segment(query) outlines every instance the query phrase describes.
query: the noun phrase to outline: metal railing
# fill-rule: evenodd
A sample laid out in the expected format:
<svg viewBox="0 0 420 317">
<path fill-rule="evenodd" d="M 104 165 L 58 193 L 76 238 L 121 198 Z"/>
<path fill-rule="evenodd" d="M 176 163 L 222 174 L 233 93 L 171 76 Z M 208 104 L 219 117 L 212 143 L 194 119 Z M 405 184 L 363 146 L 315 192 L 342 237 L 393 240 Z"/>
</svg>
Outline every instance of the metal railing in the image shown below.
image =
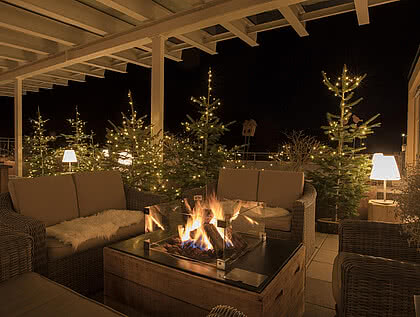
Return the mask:
<svg viewBox="0 0 420 317">
<path fill-rule="evenodd" d="M 254 162 L 259 161 L 272 161 L 273 159 L 269 157 L 279 154 L 276 152 L 245 152 L 239 151 L 234 153 L 234 158 L 235 160 L 254 161 Z"/>
<path fill-rule="evenodd" d="M 14 150 L 15 146 L 14 145 L 15 143 L 14 138 L 4 137 L 0 137 L 0 157 L 4 158 L 8 157 L 7 158 L 13 159 L 14 155 Z"/>
</svg>

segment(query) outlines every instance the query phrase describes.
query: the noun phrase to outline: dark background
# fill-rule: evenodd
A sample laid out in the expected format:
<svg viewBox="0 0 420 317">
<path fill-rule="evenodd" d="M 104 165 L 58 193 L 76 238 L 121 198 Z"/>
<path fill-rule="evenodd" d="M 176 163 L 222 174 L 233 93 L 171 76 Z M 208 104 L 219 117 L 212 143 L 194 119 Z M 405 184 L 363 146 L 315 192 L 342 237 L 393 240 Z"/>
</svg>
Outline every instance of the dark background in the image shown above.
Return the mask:
<svg viewBox="0 0 420 317">
<path fill-rule="evenodd" d="M 207 94 L 207 71 L 210 66 L 213 72 L 213 95 L 223 102 L 218 114 L 224 122 L 235 121 L 230 133 L 223 137 L 222 142 L 229 146 L 244 143 L 241 134 L 243 121 L 252 117 L 258 124 L 255 136 L 252 141 L 250 151 L 274 151 L 285 138 L 284 131 L 301 130 L 322 140 L 326 140 L 319 126 L 326 124 L 326 112 L 338 112 L 338 101 L 322 83 L 321 70 L 325 71 L 332 79 L 340 75 L 344 62 L 354 76 L 367 73 L 367 77 L 356 91 L 355 97 L 365 98 L 353 111 L 362 119 L 367 119 L 379 112 L 382 125 L 367 141 L 369 152 L 396 152 L 401 150 L 401 134 L 406 132 L 408 74 L 420 43 L 420 2 L 416 0 L 404 0 L 370 8 L 370 25 L 358 26 L 356 12 L 349 13 L 307 22 L 308 37 L 300 38 L 291 27 L 287 27 L 258 34 L 259 47 L 251 48 L 238 39 L 219 42 L 217 48 L 218 54 L 212 56 L 195 49 L 186 50 L 182 53 L 184 61 L 179 63 L 165 59 L 165 130 L 176 133 L 181 131 L 181 122 L 186 120 L 186 114 L 195 115 L 197 107 L 189 101 L 191 96 L 199 97 Z M 86 83 L 70 82 L 68 87 L 55 86 L 52 90 L 42 90 L 38 93 L 28 93 L 23 99 L 24 134 L 31 133 L 31 128 L 28 119 L 35 118 L 38 105 L 45 120 L 50 119 L 46 127 L 48 131 L 58 134 L 70 132 L 66 119 L 74 117 L 75 108 L 77 104 L 82 119 L 87 121 L 87 129 L 95 132 L 97 142 L 104 143 L 105 127 L 111 128 L 108 119 L 118 125 L 121 121 L 121 112 L 128 112 L 127 91 L 131 89 L 137 110 L 141 114 L 150 116 L 150 100 L 151 70 L 129 64 L 127 75 L 106 71 L 106 79 L 87 77 Z M 0 136 L 13 137 L 13 98 L 0 97 Z"/>
</svg>

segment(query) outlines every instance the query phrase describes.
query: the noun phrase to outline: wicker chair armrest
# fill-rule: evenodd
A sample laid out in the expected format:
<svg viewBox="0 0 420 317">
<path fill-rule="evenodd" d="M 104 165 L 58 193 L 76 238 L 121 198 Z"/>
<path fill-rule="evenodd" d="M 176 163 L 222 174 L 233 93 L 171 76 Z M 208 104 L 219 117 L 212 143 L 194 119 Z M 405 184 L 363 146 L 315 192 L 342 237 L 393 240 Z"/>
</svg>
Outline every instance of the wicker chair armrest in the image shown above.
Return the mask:
<svg viewBox="0 0 420 317">
<path fill-rule="evenodd" d="M 415 316 L 414 301 L 413 295 L 420 294 L 420 265 L 415 263 L 395 261 L 396 260 L 350 253 L 345 253 L 341 265 L 341 304 L 339 308 L 339 316 Z"/>
<path fill-rule="evenodd" d="M 32 237 L 27 234 L 14 231 L 0 225 L 0 283 L 15 276 L 23 273 L 32 271 L 32 249 L 33 241 Z"/>
<path fill-rule="evenodd" d="M 18 232 L 25 233 L 31 236 L 33 240 L 33 270 L 41 274 L 45 274 L 46 270 L 47 257 L 46 250 L 46 232 L 44 223 L 31 217 L 25 216 L 14 211 L 9 193 L 0 193 L 0 224 L 5 227 Z"/>
<path fill-rule="evenodd" d="M 294 210 L 295 208 L 303 206 L 305 211 L 307 211 L 310 206 L 315 205 L 317 195 L 315 187 L 311 184 L 307 182 L 306 182 L 304 186 L 304 191 L 302 197 L 295 201 L 293 208 Z"/>
<path fill-rule="evenodd" d="M 415 246 L 409 246 L 406 235 L 401 232 L 403 232 L 401 224 L 356 220 L 342 220 L 339 226 L 339 252 L 348 252 L 374 256 L 409 262 L 420 263 L 420 252 L 417 251 Z"/>
<path fill-rule="evenodd" d="M 314 186 L 308 183 L 305 183 L 304 188 L 304 192 L 301 198 L 297 200 L 293 203 L 292 214 L 292 220 L 291 227 L 292 235 L 297 235 L 301 237 L 304 232 L 306 227 L 309 226 L 315 227 L 315 212 L 316 196 L 317 194 Z"/>
<path fill-rule="evenodd" d="M 136 188 L 125 185 L 124 184 L 125 196 L 126 194 L 127 209 L 132 210 L 143 210 L 145 207 L 155 205 L 167 201 L 166 196 L 150 192 L 142 191 Z"/>
</svg>

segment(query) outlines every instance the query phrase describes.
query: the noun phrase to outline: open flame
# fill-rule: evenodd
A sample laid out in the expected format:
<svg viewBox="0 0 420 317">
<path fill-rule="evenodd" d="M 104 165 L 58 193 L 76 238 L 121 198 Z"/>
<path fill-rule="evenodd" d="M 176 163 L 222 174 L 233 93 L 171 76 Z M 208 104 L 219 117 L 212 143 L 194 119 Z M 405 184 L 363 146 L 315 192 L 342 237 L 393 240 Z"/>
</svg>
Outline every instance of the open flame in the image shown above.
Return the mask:
<svg viewBox="0 0 420 317">
<path fill-rule="evenodd" d="M 186 208 L 190 215 L 185 226 L 179 225 L 178 228 L 179 237 L 181 240 L 183 245 L 188 242 L 193 247 L 199 248 L 202 250 L 210 250 L 215 249 L 212 243 L 213 238 L 208 234 L 208 225 L 213 225 L 221 239 L 224 241 L 224 247 L 230 247 L 234 245 L 229 235 L 225 235 L 225 229 L 217 226 L 217 220 L 230 222 L 234 220 L 239 216 L 242 205 L 242 202 L 238 202 L 233 209 L 233 214 L 225 214 L 222 203 L 218 201 L 214 195 L 208 198 L 208 202 L 203 205 L 201 201 L 197 201 L 193 210 L 185 199 L 184 201 Z M 249 217 L 245 216 L 245 218 L 252 224 L 257 224 L 259 223 Z"/>
<path fill-rule="evenodd" d="M 156 205 L 149 208 L 149 213 L 145 218 L 145 232 L 154 232 L 156 227 L 160 229 L 165 230 L 164 226 L 162 224 L 162 216 L 160 212 L 160 207 Z"/>
</svg>

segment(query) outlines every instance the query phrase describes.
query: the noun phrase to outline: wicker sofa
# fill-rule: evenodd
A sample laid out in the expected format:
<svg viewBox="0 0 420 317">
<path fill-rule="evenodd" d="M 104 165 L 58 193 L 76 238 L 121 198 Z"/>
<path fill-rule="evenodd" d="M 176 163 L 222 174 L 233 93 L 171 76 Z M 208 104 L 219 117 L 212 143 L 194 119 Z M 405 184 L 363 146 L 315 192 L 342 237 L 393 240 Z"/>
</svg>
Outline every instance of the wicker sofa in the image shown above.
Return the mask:
<svg viewBox="0 0 420 317">
<path fill-rule="evenodd" d="M 337 304 L 337 310 L 338 316 L 415 316 L 414 300 L 413 295 L 420 295 L 420 255 L 415 246 L 408 246 L 407 238 L 402 232 L 401 224 L 355 220 L 344 220 L 339 227 L 339 253 L 335 260 L 333 270 L 333 294 Z"/>
<path fill-rule="evenodd" d="M 121 175 L 114 171 L 102 171 L 100 172 L 79 173 L 67 175 L 17 179 L 9 181 L 9 192 L 0 194 L 0 224 L 17 231 L 29 234 L 34 240 L 34 254 L 33 261 L 34 271 L 39 273 L 82 294 L 88 294 L 93 293 L 103 288 L 103 257 L 102 250 L 105 245 L 144 233 L 144 221 L 125 227 L 120 228 L 110 239 L 96 238 L 88 240 L 75 249 L 71 246 L 46 235 L 46 227 L 68 220 L 80 217 L 86 217 L 107 209 L 142 210 L 146 206 L 162 202 L 162 197 L 154 194 L 142 192 L 135 189 L 123 186 Z"/>
<path fill-rule="evenodd" d="M 306 250 L 306 259 L 307 263 L 315 249 L 315 214 L 316 192 L 315 188 L 310 184 L 304 182 L 304 176 L 303 172 L 297 172 L 270 170 L 243 169 L 224 168 L 220 170 L 217 184 L 212 184 L 205 188 L 192 190 L 185 193 L 184 197 L 192 200 L 194 195 L 200 194 L 204 195 L 208 195 L 215 191 L 219 199 L 237 199 L 249 201 L 256 201 L 265 202 L 268 206 L 283 207 L 291 212 L 287 215 L 281 215 L 277 216 L 272 214 L 265 219 L 266 221 L 265 229 L 268 236 L 274 238 L 296 240 L 304 243 Z"/>
<path fill-rule="evenodd" d="M 63 286 L 51 281 L 44 277 L 36 273 L 32 272 L 32 249 L 33 241 L 32 237 L 24 233 L 16 232 L 0 225 L 0 303 L 0 316 L 67 316 L 70 314 L 74 316 L 102 316 L 106 317 L 125 316 L 110 308 L 82 296 Z"/>
</svg>

